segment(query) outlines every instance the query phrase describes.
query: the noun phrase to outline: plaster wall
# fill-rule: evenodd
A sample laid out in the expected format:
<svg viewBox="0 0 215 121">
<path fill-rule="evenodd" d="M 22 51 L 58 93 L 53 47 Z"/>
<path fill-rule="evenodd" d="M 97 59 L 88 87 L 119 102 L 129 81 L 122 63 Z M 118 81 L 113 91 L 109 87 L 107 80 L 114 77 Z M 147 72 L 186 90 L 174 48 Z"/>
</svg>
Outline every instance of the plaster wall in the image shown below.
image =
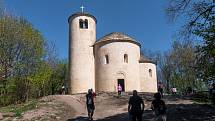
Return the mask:
<svg viewBox="0 0 215 121">
<path fill-rule="evenodd" d="M 70 21 L 69 26 L 69 76 L 70 74 L 69 79 L 70 85 L 69 92 L 70 94 L 77 93 L 81 93 L 86 92 L 91 88 L 95 89 L 95 68 L 93 50 L 93 44 L 95 43 L 96 39 L 96 23 L 93 18 L 86 16 L 78 16 Z M 81 29 L 79 26 L 79 19 L 88 20 L 88 29 Z"/>
<path fill-rule="evenodd" d="M 135 89 L 136 90 L 140 91 L 139 70 L 139 69 L 140 47 L 136 44 L 128 42 L 110 42 L 112 43 L 104 44 L 105 45 L 97 44 L 95 46 L 95 65 L 96 89 L 97 91 L 101 91 L 116 92 L 117 90 L 117 86 L 118 82 L 117 79 L 124 79 L 125 85 L 125 91 L 131 91 Z M 128 54 L 128 63 L 124 62 L 124 54 Z M 109 64 L 105 64 L 105 55 L 108 55 L 109 60 Z"/>
<path fill-rule="evenodd" d="M 141 92 L 157 92 L 157 80 L 156 69 L 156 65 L 152 63 L 140 63 L 140 78 Z M 152 71 L 151 76 L 149 70 L 151 69 Z"/>
</svg>

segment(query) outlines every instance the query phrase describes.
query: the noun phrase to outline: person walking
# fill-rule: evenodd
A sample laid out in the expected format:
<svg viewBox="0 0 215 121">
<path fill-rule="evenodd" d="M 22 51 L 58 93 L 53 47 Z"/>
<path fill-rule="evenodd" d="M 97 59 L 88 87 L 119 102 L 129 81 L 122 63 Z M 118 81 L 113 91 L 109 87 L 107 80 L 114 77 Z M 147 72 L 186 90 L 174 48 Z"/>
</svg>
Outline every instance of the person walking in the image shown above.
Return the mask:
<svg viewBox="0 0 215 121">
<path fill-rule="evenodd" d="M 65 88 L 64 84 L 61 88 L 61 94 L 64 95 L 65 95 Z"/>
<path fill-rule="evenodd" d="M 144 103 L 141 97 L 139 95 L 138 97 L 138 92 L 135 90 L 133 90 L 133 96 L 130 97 L 129 101 L 128 110 L 129 114 L 131 117 L 132 121 L 142 121 L 142 116 L 144 109 Z"/>
<path fill-rule="evenodd" d="M 173 87 L 172 90 L 172 94 L 175 95 L 177 94 L 177 90 L 176 87 Z"/>
<path fill-rule="evenodd" d="M 160 93 L 162 98 L 163 98 L 163 89 L 160 85 L 158 88 L 158 92 Z"/>
<path fill-rule="evenodd" d="M 154 112 L 155 116 L 154 121 L 158 121 L 163 120 L 161 121 L 166 121 L 166 106 L 164 101 L 162 100 L 161 99 L 161 94 L 159 93 L 155 93 L 154 96 L 155 99 L 152 101 L 151 107 Z"/>
<path fill-rule="evenodd" d="M 92 91 L 90 88 L 88 91 L 88 94 L 86 94 L 86 105 L 88 113 L 89 120 L 92 121 L 93 120 L 93 116 L 95 108 L 93 97 Z"/>
</svg>

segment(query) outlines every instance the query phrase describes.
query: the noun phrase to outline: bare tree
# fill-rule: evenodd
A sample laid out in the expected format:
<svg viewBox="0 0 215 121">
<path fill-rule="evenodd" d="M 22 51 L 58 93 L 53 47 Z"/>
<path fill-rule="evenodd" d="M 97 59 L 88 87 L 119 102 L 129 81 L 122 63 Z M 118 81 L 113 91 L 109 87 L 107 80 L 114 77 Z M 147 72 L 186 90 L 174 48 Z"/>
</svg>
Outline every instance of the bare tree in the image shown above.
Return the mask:
<svg viewBox="0 0 215 121">
<path fill-rule="evenodd" d="M 184 37 L 186 39 L 191 37 L 192 35 L 192 33 L 195 28 L 196 23 L 199 23 L 206 24 L 207 21 L 210 16 L 214 16 L 215 2 L 214 0 L 169 0 L 168 5 L 165 11 L 166 11 L 166 15 L 168 16 L 170 22 L 174 22 L 178 20 L 178 18 L 184 18 L 186 22 L 182 28 L 179 35 L 180 37 Z"/>
<path fill-rule="evenodd" d="M 214 68 L 215 66 L 215 44 L 214 40 L 215 30 L 214 31 L 215 25 L 215 0 L 169 0 L 168 5 L 166 9 L 166 14 L 171 22 L 176 22 L 179 18 L 183 18 L 184 22 L 185 22 L 182 28 L 179 32 L 178 37 L 183 40 L 191 40 L 196 39 L 200 40 L 201 43 L 197 46 L 198 48 L 196 52 L 197 54 L 197 58 L 198 58 L 196 63 L 198 63 L 196 67 L 196 72 L 199 77 L 199 80 L 210 81 L 214 80 L 215 78 L 215 72 Z M 197 38 L 192 38 L 195 37 Z"/>
</svg>

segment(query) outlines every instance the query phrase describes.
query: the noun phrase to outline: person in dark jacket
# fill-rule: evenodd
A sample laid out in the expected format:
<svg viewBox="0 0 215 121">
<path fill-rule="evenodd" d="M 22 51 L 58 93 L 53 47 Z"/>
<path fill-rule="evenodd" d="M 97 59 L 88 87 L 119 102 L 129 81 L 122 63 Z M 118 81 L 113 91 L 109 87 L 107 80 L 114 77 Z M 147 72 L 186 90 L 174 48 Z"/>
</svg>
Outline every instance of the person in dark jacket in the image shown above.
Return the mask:
<svg viewBox="0 0 215 121">
<path fill-rule="evenodd" d="M 88 91 L 88 94 L 86 94 L 86 105 L 88 113 L 89 120 L 93 120 L 93 116 L 95 108 L 93 96 L 92 90 L 90 88 Z"/>
<path fill-rule="evenodd" d="M 161 94 L 161 98 L 163 98 L 163 89 L 160 85 L 158 88 L 158 92 Z"/>
<path fill-rule="evenodd" d="M 161 94 L 159 93 L 155 93 L 154 96 L 155 99 L 152 101 L 151 107 L 154 112 L 155 116 L 155 121 L 161 121 L 159 120 L 166 121 L 166 106 L 164 101 L 162 100 L 161 99 Z"/>
<path fill-rule="evenodd" d="M 133 96 L 131 96 L 129 100 L 128 111 L 132 118 L 132 121 L 142 121 L 142 116 L 144 109 L 144 103 L 141 97 L 137 95 L 139 94 L 138 93 L 135 89 L 133 92 Z"/>
</svg>

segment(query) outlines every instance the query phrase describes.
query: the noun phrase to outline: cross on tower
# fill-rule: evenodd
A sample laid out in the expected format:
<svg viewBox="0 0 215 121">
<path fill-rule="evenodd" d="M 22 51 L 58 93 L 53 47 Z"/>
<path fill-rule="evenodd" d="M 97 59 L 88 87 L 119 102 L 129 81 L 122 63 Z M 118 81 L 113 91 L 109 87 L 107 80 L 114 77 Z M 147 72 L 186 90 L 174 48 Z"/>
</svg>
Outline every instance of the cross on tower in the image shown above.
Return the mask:
<svg viewBox="0 0 215 121">
<path fill-rule="evenodd" d="M 83 5 L 80 7 L 82 11 L 83 12 L 85 7 Z"/>
</svg>

